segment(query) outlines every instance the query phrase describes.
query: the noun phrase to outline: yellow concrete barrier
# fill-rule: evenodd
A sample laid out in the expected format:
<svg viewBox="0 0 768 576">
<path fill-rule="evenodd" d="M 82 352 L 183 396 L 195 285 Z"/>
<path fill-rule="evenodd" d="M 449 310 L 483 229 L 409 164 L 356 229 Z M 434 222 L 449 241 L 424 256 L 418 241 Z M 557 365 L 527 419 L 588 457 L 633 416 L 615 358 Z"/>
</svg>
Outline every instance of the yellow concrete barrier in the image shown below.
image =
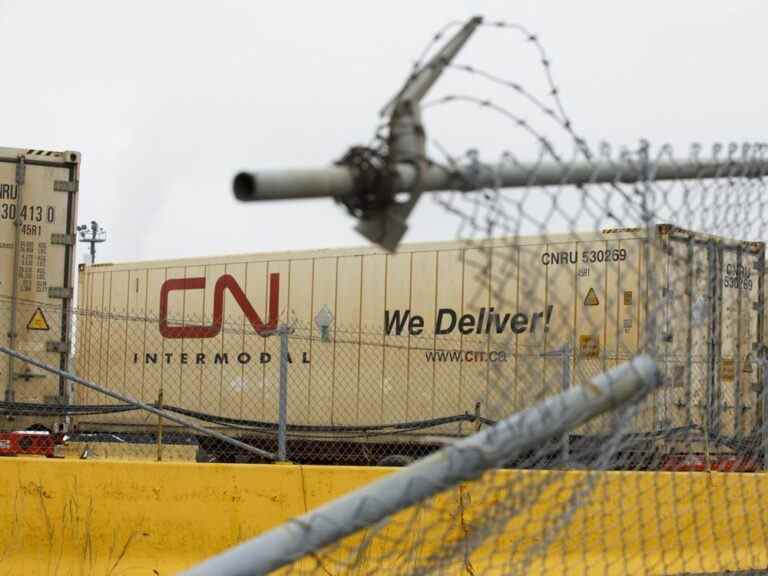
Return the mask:
<svg viewBox="0 0 768 576">
<path fill-rule="evenodd" d="M 763 568 L 768 567 L 768 476 L 759 474 L 687 473 L 611 473 L 506 471 L 444 494 L 418 514 L 400 515 L 358 561 L 381 574 L 395 573 L 405 565 L 390 561 L 379 566 L 376 561 L 385 553 L 396 552 L 403 542 L 421 542 L 420 553 L 407 559 L 412 565 L 438 546 L 445 548 L 489 521 L 488 510 L 521 508 L 502 533 L 454 564 L 456 573 L 508 572 L 512 563 L 526 561 L 526 573 L 622 574 L 627 573 L 668 574 Z M 137 574 L 169 575 L 387 473 L 389 469 L 276 465 L 239 465 L 59 460 L 11 458 L 0 460 L 0 575 L 21 574 Z M 573 498 L 581 499 L 572 516 L 565 515 Z"/>
<path fill-rule="evenodd" d="M 28 458 L 0 459 L 0 574 L 172 574 L 236 543 L 253 536 L 334 496 L 348 491 L 387 471 L 371 469 L 336 469 L 332 472 L 323 469 L 285 465 L 239 465 L 59 460 Z"/>
</svg>

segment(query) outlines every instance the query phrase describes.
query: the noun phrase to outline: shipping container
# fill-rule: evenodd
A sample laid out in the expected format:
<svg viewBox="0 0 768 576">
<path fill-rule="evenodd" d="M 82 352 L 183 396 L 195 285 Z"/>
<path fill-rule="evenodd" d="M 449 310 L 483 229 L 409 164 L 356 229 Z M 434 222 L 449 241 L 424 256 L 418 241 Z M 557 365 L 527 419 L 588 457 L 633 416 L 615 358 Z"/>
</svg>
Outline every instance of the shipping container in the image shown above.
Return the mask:
<svg viewBox="0 0 768 576">
<path fill-rule="evenodd" d="M 289 424 L 330 432 L 350 428 L 447 419 L 437 430 L 442 434 L 463 435 L 477 428 L 453 417 L 469 414 L 491 422 L 626 361 L 642 349 L 653 345 L 665 376 L 665 384 L 641 409 L 632 431 L 646 433 L 686 427 L 742 438 L 753 433 L 760 422 L 758 373 L 753 352 L 763 342 L 764 244 L 721 239 L 661 224 L 649 239 L 645 229 L 617 229 L 591 233 L 490 240 L 477 243 L 453 242 L 404 245 L 394 254 L 372 247 L 80 266 L 77 374 L 147 402 L 156 402 L 162 390 L 163 403 L 223 420 L 275 423 L 278 411 L 279 338 L 272 332 L 278 325 L 291 324 L 288 406 Z M 156 418 L 138 412 L 77 418 L 82 430 L 126 430 L 155 425 Z M 607 432 L 612 421 L 608 415 L 580 428 L 580 434 L 595 435 Z M 81 388 L 75 400 L 81 404 L 101 404 L 104 398 Z M 326 333 L 321 318 L 333 319 Z"/>
<path fill-rule="evenodd" d="M 76 242 L 75 227 L 80 158 L 78 152 L 60 152 L 5 148 L 0 148 L 0 300 L 3 309 L 0 315 L 0 332 L 4 345 L 63 369 L 69 369 L 71 334 L 71 316 L 75 268 L 74 248 Z M 42 403 L 56 407 L 71 401 L 71 389 L 63 379 L 4 355 L 0 362 L 0 370 L 5 402 Z M 2 429 L 18 429 L 31 422 L 29 418 L 3 418 Z M 48 426 L 61 426 L 65 421 L 59 417 L 42 422 Z"/>
</svg>

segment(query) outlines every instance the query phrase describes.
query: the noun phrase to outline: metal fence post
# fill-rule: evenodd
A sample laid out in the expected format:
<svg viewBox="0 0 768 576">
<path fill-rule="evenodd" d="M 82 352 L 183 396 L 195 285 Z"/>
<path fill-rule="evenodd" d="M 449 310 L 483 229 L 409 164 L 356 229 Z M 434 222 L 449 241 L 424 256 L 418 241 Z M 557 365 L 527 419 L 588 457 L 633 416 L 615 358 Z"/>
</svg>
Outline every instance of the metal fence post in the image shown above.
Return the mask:
<svg viewBox="0 0 768 576">
<path fill-rule="evenodd" d="M 157 460 L 158 462 L 162 461 L 163 441 L 163 417 L 158 414 L 157 437 L 156 439 L 157 443 Z M 161 384 L 158 396 L 157 405 L 158 409 L 163 411 L 163 388 Z"/>
<path fill-rule="evenodd" d="M 562 392 L 566 392 L 571 386 L 570 361 L 571 351 L 569 344 L 565 344 L 562 348 Z M 561 456 L 563 466 L 567 466 L 570 450 L 569 431 L 566 431 L 563 436 L 561 447 Z"/>
<path fill-rule="evenodd" d="M 17 209 L 17 215 L 13 222 L 14 226 L 14 235 L 11 283 L 11 302 L 9 330 L 7 334 L 9 347 L 13 350 L 16 346 L 17 330 L 18 286 L 18 280 L 20 264 L 20 254 L 19 249 L 21 237 L 21 229 L 23 222 L 21 211 Z M 19 155 L 16 167 L 15 181 L 17 189 L 17 206 L 21 207 L 25 182 L 25 159 L 24 155 Z M 14 357 L 8 356 L 8 369 L 5 402 L 15 402 L 15 378 Z"/>
<path fill-rule="evenodd" d="M 290 326 L 284 325 L 277 329 L 280 339 L 280 358 L 279 381 L 279 403 L 278 426 L 278 460 L 283 462 L 287 461 L 287 404 L 288 400 L 287 396 L 288 364 L 288 353 Z"/>
<path fill-rule="evenodd" d="M 570 344 L 566 343 L 560 349 L 556 349 L 549 352 L 542 353 L 541 356 L 545 358 L 560 358 L 562 363 L 561 366 L 561 392 L 566 393 L 571 385 L 571 377 L 570 364 L 571 348 Z M 569 434 L 567 431 L 560 440 L 560 456 L 563 467 L 567 465 L 570 451 L 570 443 Z"/>
</svg>

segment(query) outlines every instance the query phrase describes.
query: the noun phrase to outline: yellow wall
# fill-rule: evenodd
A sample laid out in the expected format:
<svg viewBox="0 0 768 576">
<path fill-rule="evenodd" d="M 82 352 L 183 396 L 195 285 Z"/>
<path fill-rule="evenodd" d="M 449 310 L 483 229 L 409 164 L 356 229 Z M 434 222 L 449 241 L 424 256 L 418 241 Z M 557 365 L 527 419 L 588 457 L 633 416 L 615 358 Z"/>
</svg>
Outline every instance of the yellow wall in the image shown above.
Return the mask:
<svg viewBox="0 0 768 576">
<path fill-rule="evenodd" d="M 26 459 L 0 459 L 0 574 L 169 574 L 387 473 L 388 469 L 167 463 L 120 462 Z M 370 569 L 385 551 L 395 552 L 385 564 L 378 564 L 378 573 L 396 573 L 417 562 L 419 557 L 403 558 L 399 545 L 386 544 L 388 535 L 398 541 L 422 541 L 421 557 L 436 546 L 447 547 L 460 535 L 471 533 L 495 512 L 523 503 L 504 534 L 491 540 L 467 558 L 477 574 L 490 567 L 507 574 L 511 557 L 519 562 L 540 544 L 544 527 L 552 527 L 575 491 L 586 487 L 587 499 L 564 530 L 553 535 L 546 555 L 534 554 L 524 573 L 577 573 L 682 573 L 765 567 L 768 563 L 768 476 L 731 474 L 605 473 L 591 478 L 582 472 L 558 473 L 508 471 L 449 493 L 415 516 L 411 513 L 392 523 L 361 561 Z M 323 560 L 332 573 L 344 573 L 335 563 L 337 550 Z M 462 572 L 461 554 L 456 569 Z"/>
</svg>

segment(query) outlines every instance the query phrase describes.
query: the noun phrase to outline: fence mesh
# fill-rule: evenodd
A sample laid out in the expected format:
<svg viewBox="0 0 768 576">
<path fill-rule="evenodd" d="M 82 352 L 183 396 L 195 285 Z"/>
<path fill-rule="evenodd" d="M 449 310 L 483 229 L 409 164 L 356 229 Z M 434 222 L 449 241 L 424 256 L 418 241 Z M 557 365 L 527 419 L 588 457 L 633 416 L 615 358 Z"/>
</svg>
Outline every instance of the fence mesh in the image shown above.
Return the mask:
<svg viewBox="0 0 768 576">
<path fill-rule="evenodd" d="M 442 250 L 437 256 L 391 256 L 389 266 L 409 268 L 409 296 L 388 298 L 385 306 L 417 314 L 433 329 L 434 347 L 460 351 L 455 360 L 429 367 L 447 372 L 448 379 L 435 379 L 434 394 L 468 412 L 475 402 L 487 425 L 565 387 L 584 385 L 592 378 L 643 351 L 652 353 L 663 374 L 664 385 L 628 408 L 595 418 L 567 435 L 511 461 L 499 462 L 476 483 L 452 488 L 291 565 L 287 572 L 372 573 L 385 569 L 397 573 L 647 573 L 674 574 L 746 570 L 766 567 L 764 490 L 755 475 L 732 474 L 717 480 L 696 471 L 752 472 L 766 467 L 764 290 L 765 234 L 765 145 L 715 145 L 708 154 L 695 144 L 681 163 L 668 145 L 653 150 L 648 143 L 616 151 L 606 144 L 592 151 L 573 129 L 551 75 L 549 61 L 535 36 L 520 28 L 496 22 L 498 28 L 512 29 L 535 46 L 545 72 L 550 103 L 535 97 L 517 83 L 468 65 L 453 67 L 524 96 L 539 124 L 485 96 L 450 94 L 434 101 L 435 108 L 471 104 L 506 128 L 505 139 L 525 136 L 540 152 L 535 162 L 523 162 L 512 153 L 503 153 L 497 162 L 482 162 L 478 149 L 455 155 L 438 146 L 430 164 L 440 155 L 447 170 L 475 165 L 477 181 L 498 181 L 510 168 L 526 176 L 527 185 L 505 190 L 499 185 L 470 194 L 463 190 L 432 195 L 434 204 L 458 218 L 458 238 L 466 244 L 452 255 L 461 265 L 451 269 Z M 451 345 L 440 329 L 439 314 L 455 305 L 458 339 Z M 504 350 L 507 361 L 468 361 L 465 351 L 488 354 Z M 373 145 L 386 158 L 390 136 L 383 127 Z M 299 526 L 308 533 L 326 529 L 331 516 L 320 516 L 315 523 Z M 554 170 L 560 176 L 555 185 L 542 185 L 539 177 Z M 540 123 L 553 121 L 561 133 L 552 138 Z M 410 357 L 404 397 L 414 390 Z M 558 151 L 558 141 L 576 150 L 569 156 Z M 487 332 L 482 315 L 494 308 Z M 473 188 L 473 182 L 459 182 L 458 188 Z M 409 347 L 418 341 L 406 331 Z M 361 516 L 371 502 L 361 501 Z M 545 322 L 535 333 L 536 317 Z M 506 330 L 495 329 L 507 317 Z M 424 414 L 435 405 L 418 407 Z"/>
<path fill-rule="evenodd" d="M 406 465 L 555 394 L 579 386 L 646 351 L 652 355 L 663 375 L 663 385 L 628 407 L 602 415 L 509 461 L 498 462 L 475 483 L 451 488 L 288 566 L 285 573 L 568 573 L 689 573 L 762 568 L 768 564 L 766 495 L 756 475 L 739 474 L 766 468 L 765 242 L 767 223 L 763 145 L 692 147 L 683 166 L 668 147 L 589 150 L 565 113 L 538 38 L 519 27 L 500 23 L 493 26 L 522 34 L 541 58 L 551 105 L 518 84 L 465 64 L 453 68 L 516 93 L 576 151 L 570 156 L 557 152 L 556 141 L 518 112 L 473 95 L 452 94 L 435 100 L 429 110 L 463 104 L 476 105 L 532 140 L 540 155 L 526 164 L 508 152 L 491 164 L 481 163 L 478 150 L 456 155 L 440 150 L 446 166 L 468 162 L 493 175 L 511 167 L 529 176 L 525 187 L 433 194 L 433 208 L 453 214 L 459 223 L 456 242 L 404 246 L 394 255 L 372 248 L 266 257 L 237 257 L 165 267 L 93 267 L 80 272 L 79 307 L 74 312 L 29 301 L 0 301 L 6 324 L 15 308 L 18 350 L 100 385 L 277 456 L 281 366 L 285 375 L 287 458 L 296 463 Z M 64 429 L 86 458 L 89 449 L 149 458 L 176 457 L 223 462 L 259 462 L 270 458 L 156 415 L 20 361 L 4 358 L 11 395 L 2 404 L 5 428 Z M 51 333 L 71 333 L 73 358 L 51 348 Z M 600 174 L 619 166 L 634 166 L 634 172 L 605 183 Z M 555 166 L 562 176 L 556 186 L 537 183 L 539 174 Z M 283 356 L 278 327 L 289 331 Z M 721 167 L 713 179 L 708 167 L 714 159 Z M 385 155 L 386 132 L 375 141 Z M 734 471 L 720 477 L 699 471 Z"/>
<path fill-rule="evenodd" d="M 389 257 L 390 270 L 407 267 L 411 293 L 401 302 L 387 300 L 387 308 L 420 317 L 429 331 L 404 327 L 401 335 L 384 338 L 382 355 L 387 376 L 397 374 L 401 387 L 391 411 L 407 419 L 412 415 L 475 414 L 481 428 L 562 390 L 581 384 L 644 351 L 654 354 L 665 384 L 628 409 L 602 415 L 545 445 L 497 465 L 478 482 L 449 490 L 292 565 L 289 572 L 373 573 L 386 567 L 396 573 L 693 573 L 765 567 L 765 494 L 755 476 L 733 474 L 715 488 L 701 471 L 752 472 L 765 468 L 764 265 L 765 259 L 764 180 L 724 168 L 722 178 L 664 183 L 649 178 L 637 184 L 567 186 L 567 167 L 562 186 L 443 195 L 437 203 L 459 217 L 465 247 L 452 255 L 460 265 L 447 264 L 443 250 L 436 255 L 420 252 Z M 653 161 L 644 146 L 637 153 L 638 163 L 651 167 L 671 159 L 666 149 Z M 461 422 L 435 431 L 446 440 L 473 429 Z M 512 235 L 504 239 L 487 240 L 490 228 Z M 438 447 L 425 438 L 417 441 L 424 451 Z M 538 236 L 514 235 L 527 227 L 536 229 Z M 452 334 L 440 333 L 456 316 Z M 566 226 L 549 228 L 558 217 Z M 665 471 L 689 471 L 670 477 Z M 322 530 L 321 522 L 304 529 Z"/>
<path fill-rule="evenodd" d="M 710 185 L 727 226 L 699 221 L 697 229 L 684 228 L 669 215 L 659 225 L 655 211 L 646 226 L 623 225 L 605 211 L 589 229 L 403 248 L 396 256 L 372 250 L 279 263 L 290 280 L 275 326 L 287 326 L 287 458 L 298 463 L 405 465 L 563 390 L 579 385 L 646 350 L 652 352 L 664 376 L 664 385 L 631 408 L 597 417 L 561 437 L 497 465 L 478 482 L 454 488 L 291 566 L 289 571 L 374 573 L 384 564 L 397 573 L 449 572 L 490 573 L 560 571 L 673 573 L 751 567 L 762 561 L 765 516 L 759 484 L 738 473 L 720 491 L 701 484 L 697 471 L 670 480 L 664 470 L 759 470 L 765 467 L 764 373 L 764 251 L 760 200 L 750 200 L 741 216 L 731 202 L 758 189 L 759 180 L 729 176 Z M 17 325 L 33 322 L 40 310 L 49 329 L 25 331 L 17 349 L 56 366 L 62 357 L 48 346 L 63 317 L 74 328 L 72 369 L 78 376 L 276 454 L 282 341 L 275 330 L 257 332 L 236 298 L 226 295 L 223 319 L 215 320 L 215 278 L 228 275 L 244 283 L 250 264 L 236 263 L 211 270 L 164 270 L 152 286 L 151 273 L 94 268 L 82 274 L 80 307 L 72 313 L 33 302 L 16 302 Z M 5 427 L 66 427 L 71 441 L 87 458 L 99 455 L 234 462 L 266 461 L 262 456 L 146 412 L 15 360 L 13 364 L 15 403 L 4 402 Z M 663 539 L 694 543 L 690 558 L 644 555 L 637 550 Z M 158 314 L 161 286 L 171 278 L 209 278 L 209 288 L 171 291 L 164 315 Z M 526 190 L 504 194 L 518 212 L 506 210 L 504 220 L 525 219 Z M 263 318 L 268 318 L 268 297 L 257 279 L 246 292 Z M 630 198 L 663 188 L 648 180 L 639 187 L 616 184 Z M 706 518 L 692 518 L 692 499 L 710 498 Z M 536 201 L 549 197 L 555 205 L 566 192 L 536 188 Z M 582 185 L 576 192 L 584 202 L 603 193 Z M 700 553 L 711 545 L 729 552 L 714 558 Z M 191 329 L 183 338 L 168 338 L 168 329 Z M 132 305 L 131 291 L 144 301 L 143 315 Z M 642 475 L 613 475 L 605 471 L 644 471 Z M 328 293 L 307 302 L 305 290 Z M 458 215 L 467 195 L 451 204 Z M 461 216 L 471 228 L 478 214 Z M 323 325 L 321 310 L 330 310 L 331 320 Z"/>
</svg>

